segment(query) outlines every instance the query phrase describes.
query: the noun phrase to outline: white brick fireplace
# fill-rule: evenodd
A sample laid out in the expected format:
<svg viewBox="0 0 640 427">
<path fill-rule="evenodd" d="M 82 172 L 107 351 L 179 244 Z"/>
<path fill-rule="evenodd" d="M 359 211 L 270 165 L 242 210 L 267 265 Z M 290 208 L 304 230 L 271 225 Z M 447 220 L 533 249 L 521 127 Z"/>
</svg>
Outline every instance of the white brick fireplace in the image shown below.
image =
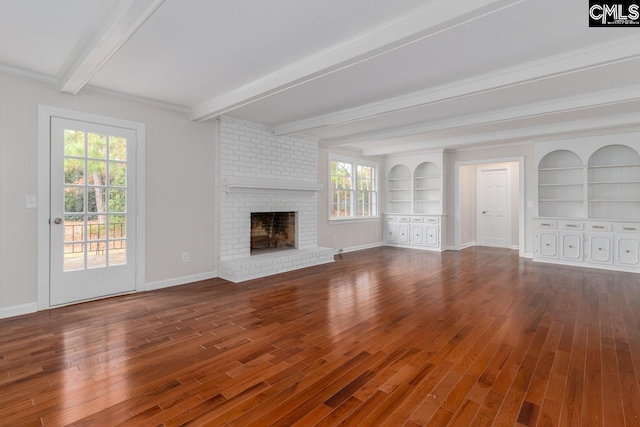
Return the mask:
<svg viewBox="0 0 640 427">
<path fill-rule="evenodd" d="M 317 142 L 309 138 L 298 136 L 277 137 L 267 128 L 223 117 L 220 121 L 219 143 L 220 187 L 220 202 L 219 206 L 220 224 L 220 255 L 219 276 L 234 283 L 314 265 L 333 262 L 333 248 L 317 247 L 317 191 L 322 188 L 317 178 Z M 297 249 L 267 254 L 250 255 L 251 212 L 278 212 L 297 212 Z"/>
</svg>

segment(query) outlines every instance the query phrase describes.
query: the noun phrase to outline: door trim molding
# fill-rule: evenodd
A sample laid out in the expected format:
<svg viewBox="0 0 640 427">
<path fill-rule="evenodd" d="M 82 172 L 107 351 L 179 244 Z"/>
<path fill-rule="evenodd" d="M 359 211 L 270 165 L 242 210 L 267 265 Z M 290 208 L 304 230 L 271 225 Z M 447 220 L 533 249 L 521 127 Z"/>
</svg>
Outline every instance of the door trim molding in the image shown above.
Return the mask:
<svg viewBox="0 0 640 427">
<path fill-rule="evenodd" d="M 459 187 L 460 183 L 460 167 L 470 165 L 479 165 L 510 162 L 519 162 L 519 216 L 519 257 L 525 257 L 525 215 L 526 211 L 525 202 L 526 198 L 525 189 L 525 156 L 515 156 L 511 157 L 486 159 L 481 159 L 455 162 L 454 167 L 455 171 L 454 176 L 454 206 L 455 210 L 454 227 L 454 250 L 461 250 L 460 237 L 460 191 Z"/>
<path fill-rule="evenodd" d="M 145 291 L 145 285 L 145 143 L 146 137 L 145 124 L 136 122 L 42 105 L 38 105 L 38 198 L 37 231 L 37 310 L 45 310 L 50 308 L 50 240 L 50 179 L 51 167 L 50 163 L 51 117 L 57 117 L 65 119 L 95 123 L 110 126 L 131 129 L 135 131 L 137 140 L 136 165 L 136 194 L 137 198 L 136 233 L 136 292 Z"/>
</svg>

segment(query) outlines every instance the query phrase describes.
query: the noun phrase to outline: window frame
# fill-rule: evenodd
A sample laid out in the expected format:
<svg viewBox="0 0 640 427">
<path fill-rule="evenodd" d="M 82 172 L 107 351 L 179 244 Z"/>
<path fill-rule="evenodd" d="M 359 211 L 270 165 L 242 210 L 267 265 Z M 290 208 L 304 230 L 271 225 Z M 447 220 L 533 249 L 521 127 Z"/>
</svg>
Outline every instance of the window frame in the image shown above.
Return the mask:
<svg viewBox="0 0 640 427">
<path fill-rule="evenodd" d="M 380 216 L 380 194 L 379 190 L 380 164 L 376 162 L 329 153 L 328 158 L 327 179 L 328 185 L 327 198 L 328 206 L 327 213 L 329 222 L 346 222 L 350 221 L 363 222 L 375 220 L 379 220 Z M 331 165 L 333 161 L 351 164 L 353 172 L 352 189 L 352 194 L 351 209 L 352 215 L 348 217 L 333 218 L 331 214 L 333 205 L 333 192 L 335 189 L 332 185 L 331 176 L 332 178 L 332 170 Z M 375 206 L 375 215 L 369 216 L 358 216 L 357 210 L 358 190 L 358 175 L 357 171 L 359 166 L 370 167 L 374 168 L 374 191 L 376 201 Z"/>
</svg>

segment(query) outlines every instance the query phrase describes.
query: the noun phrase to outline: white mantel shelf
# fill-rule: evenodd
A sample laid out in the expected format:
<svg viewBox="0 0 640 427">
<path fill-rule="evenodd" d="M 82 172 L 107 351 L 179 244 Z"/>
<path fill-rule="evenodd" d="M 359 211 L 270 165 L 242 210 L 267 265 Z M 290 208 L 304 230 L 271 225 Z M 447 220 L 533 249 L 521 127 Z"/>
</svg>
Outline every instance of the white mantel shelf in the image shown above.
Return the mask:
<svg viewBox="0 0 640 427">
<path fill-rule="evenodd" d="M 312 183 L 284 180 L 267 180 L 245 179 L 235 179 L 222 182 L 225 193 L 276 193 L 299 194 L 314 194 L 323 189 L 325 185 L 318 183 Z"/>
</svg>

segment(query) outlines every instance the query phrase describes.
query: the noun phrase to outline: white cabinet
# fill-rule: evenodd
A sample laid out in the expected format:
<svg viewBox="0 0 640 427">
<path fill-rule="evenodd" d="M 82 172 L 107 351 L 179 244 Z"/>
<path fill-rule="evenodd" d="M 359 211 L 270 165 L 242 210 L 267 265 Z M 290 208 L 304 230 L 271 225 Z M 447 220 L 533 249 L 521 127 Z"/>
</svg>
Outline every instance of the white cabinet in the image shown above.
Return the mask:
<svg viewBox="0 0 640 427">
<path fill-rule="evenodd" d="M 631 267 L 640 267 L 640 261 L 639 255 L 640 251 L 640 236 L 634 235 L 614 234 L 615 245 L 614 249 L 615 255 L 615 264 L 617 265 Z"/>
<path fill-rule="evenodd" d="M 395 218 L 391 217 L 393 218 L 387 218 L 387 221 L 385 222 L 384 231 L 384 239 L 386 243 L 392 243 L 390 244 L 396 243 L 396 229 Z"/>
<path fill-rule="evenodd" d="M 582 249 L 583 235 L 582 233 L 568 232 L 559 232 L 560 250 L 560 258 L 573 261 L 583 261 L 583 253 Z"/>
<path fill-rule="evenodd" d="M 397 236 L 396 234 L 398 244 L 405 244 L 403 245 L 409 244 L 410 240 L 410 235 L 409 231 L 410 227 L 408 223 L 398 223 L 397 226 Z"/>
<path fill-rule="evenodd" d="M 583 232 L 584 224 L 580 222 L 570 221 L 560 221 L 559 224 L 558 240 L 559 244 L 559 258 L 565 260 L 576 262 L 582 262 L 584 258 L 583 246 L 584 236 Z"/>
<path fill-rule="evenodd" d="M 536 244 L 534 260 L 608 269 L 640 272 L 640 196 L 640 130 L 536 142 L 534 151 L 536 168 L 536 207 L 538 215 L 535 232 Z"/>
<path fill-rule="evenodd" d="M 439 226 L 433 225 L 426 225 L 425 228 L 426 237 L 425 240 L 425 245 L 434 247 L 438 246 L 440 242 L 439 235 L 440 231 Z"/>
<path fill-rule="evenodd" d="M 558 258 L 557 243 L 557 232 L 555 231 L 543 230 L 545 231 L 540 231 L 537 235 L 536 243 L 537 245 L 536 249 L 536 253 L 539 257 L 552 258 Z"/>
<path fill-rule="evenodd" d="M 441 216 L 413 215 L 409 216 L 395 215 L 385 215 L 385 244 L 390 245 L 411 247 L 420 249 L 442 251 L 442 242 L 440 237 L 441 223 Z"/>
<path fill-rule="evenodd" d="M 595 234 L 591 233 L 586 233 L 587 251 L 587 261 L 600 264 L 613 264 L 613 245 L 612 236 L 609 234 L 603 234 L 599 233 Z"/>
<path fill-rule="evenodd" d="M 415 224 L 411 226 L 411 243 L 414 245 L 424 245 L 425 243 L 425 231 L 424 226 L 425 225 L 421 224 L 415 225 Z"/>
<path fill-rule="evenodd" d="M 444 221 L 446 217 L 443 213 L 444 164 L 443 159 L 443 151 L 425 154 L 408 156 L 393 156 L 386 158 L 385 167 L 387 179 L 387 197 L 385 218 L 384 243 L 388 245 L 404 246 L 422 249 L 439 251 L 443 250 L 444 245 L 442 231 L 445 227 Z"/>
</svg>

